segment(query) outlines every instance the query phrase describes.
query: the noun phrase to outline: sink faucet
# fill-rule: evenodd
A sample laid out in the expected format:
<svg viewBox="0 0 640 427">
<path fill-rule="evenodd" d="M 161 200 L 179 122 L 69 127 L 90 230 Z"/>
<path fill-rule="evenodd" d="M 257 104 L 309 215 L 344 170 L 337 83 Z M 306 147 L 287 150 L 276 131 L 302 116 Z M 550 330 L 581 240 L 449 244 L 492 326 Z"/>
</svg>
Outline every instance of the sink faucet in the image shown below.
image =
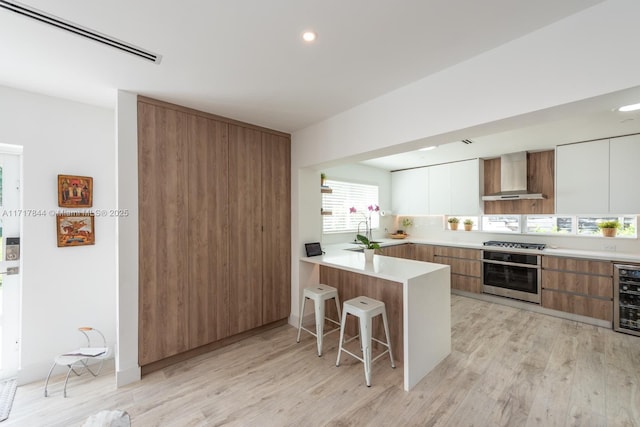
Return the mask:
<svg viewBox="0 0 640 427">
<path fill-rule="evenodd" d="M 361 224 L 364 223 L 365 223 L 365 233 L 367 230 L 367 222 L 366 220 L 364 221 L 360 221 L 358 224 L 357 233 L 356 238 L 354 240 L 357 242 L 359 242 L 358 238 L 357 240 L 357 235 L 359 235 L 361 234 L 360 229 Z"/>
<path fill-rule="evenodd" d="M 370 242 L 372 239 L 372 234 L 371 229 L 369 225 L 369 221 L 367 220 L 363 220 L 365 221 L 360 221 L 358 224 L 357 235 L 361 234 L 360 231 L 360 225 L 365 222 L 365 236 Z M 358 241 L 357 236 L 356 237 L 355 241 L 357 242 Z"/>
</svg>

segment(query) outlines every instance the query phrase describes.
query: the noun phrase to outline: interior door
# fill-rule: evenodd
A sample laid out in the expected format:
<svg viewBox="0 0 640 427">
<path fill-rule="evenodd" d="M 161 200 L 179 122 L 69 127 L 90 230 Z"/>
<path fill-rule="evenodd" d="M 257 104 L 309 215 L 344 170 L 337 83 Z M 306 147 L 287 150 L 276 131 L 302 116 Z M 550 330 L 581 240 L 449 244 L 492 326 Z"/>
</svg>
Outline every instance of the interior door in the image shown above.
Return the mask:
<svg viewBox="0 0 640 427">
<path fill-rule="evenodd" d="M 0 378 L 7 378 L 17 375 L 19 360 L 19 340 L 21 303 L 20 246 L 20 239 L 21 221 L 26 212 L 21 210 L 20 172 L 21 156 L 17 154 L 0 154 L 0 255 Z"/>
</svg>

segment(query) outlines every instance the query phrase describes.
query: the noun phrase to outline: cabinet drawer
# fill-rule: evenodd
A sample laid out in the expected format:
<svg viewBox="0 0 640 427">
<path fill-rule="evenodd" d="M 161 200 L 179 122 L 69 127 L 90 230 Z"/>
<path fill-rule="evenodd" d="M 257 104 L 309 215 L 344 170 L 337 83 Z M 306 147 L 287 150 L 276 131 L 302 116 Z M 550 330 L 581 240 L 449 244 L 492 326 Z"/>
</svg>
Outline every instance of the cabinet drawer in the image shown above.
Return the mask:
<svg viewBox="0 0 640 427">
<path fill-rule="evenodd" d="M 409 244 L 402 244 L 398 245 L 389 246 L 382 248 L 379 251 L 380 254 L 385 256 L 403 258 L 409 258 L 408 254 L 409 254 Z"/>
<path fill-rule="evenodd" d="M 608 321 L 612 321 L 613 315 L 613 302 L 606 300 L 593 298 L 545 289 L 542 289 L 542 306 L 547 308 Z"/>
<path fill-rule="evenodd" d="M 564 291 L 575 293 L 583 294 L 587 296 L 598 297 L 613 298 L 613 287 L 612 278 L 609 277 L 565 272 L 548 270 L 542 270 L 542 288 Z"/>
<path fill-rule="evenodd" d="M 481 260 L 481 251 L 477 249 L 471 249 L 451 247 L 436 246 L 434 252 L 435 256 L 443 256 L 455 258 L 460 258 L 476 260 Z"/>
<path fill-rule="evenodd" d="M 434 262 L 434 255 L 435 247 L 430 245 L 418 244 L 413 244 L 412 247 L 412 259 L 420 261 L 429 262 Z"/>
<path fill-rule="evenodd" d="M 612 276 L 613 272 L 613 268 L 611 262 L 605 261 L 599 261 L 549 256 L 542 256 L 542 268 L 554 270 L 567 271 L 608 276 Z"/>
<path fill-rule="evenodd" d="M 479 277 L 474 277 L 466 276 L 455 274 L 451 274 L 451 287 L 458 290 L 475 293 L 482 293 L 482 286 L 481 281 Z"/>
<path fill-rule="evenodd" d="M 452 258 L 447 257 L 435 256 L 434 261 L 435 263 L 446 264 L 451 266 L 451 273 L 477 277 L 481 277 L 481 265 L 480 261 Z"/>
</svg>

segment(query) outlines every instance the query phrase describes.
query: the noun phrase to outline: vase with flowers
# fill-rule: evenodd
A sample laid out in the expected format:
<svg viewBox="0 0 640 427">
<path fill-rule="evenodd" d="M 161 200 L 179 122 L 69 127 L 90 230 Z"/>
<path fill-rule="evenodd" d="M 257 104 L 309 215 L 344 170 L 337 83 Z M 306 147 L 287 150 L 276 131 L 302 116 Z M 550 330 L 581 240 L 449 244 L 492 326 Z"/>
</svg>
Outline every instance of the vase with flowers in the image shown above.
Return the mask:
<svg viewBox="0 0 640 427">
<path fill-rule="evenodd" d="M 371 220 L 372 214 L 380 211 L 380 206 L 376 204 L 372 204 L 367 207 L 368 212 L 366 215 L 363 211 L 358 211 L 356 207 L 349 208 L 349 212 L 352 214 L 358 213 L 363 216 L 364 220 L 358 223 L 358 229 L 357 233 L 360 234 L 360 226 L 364 221 L 365 227 L 365 236 L 370 242 L 373 238 L 372 237 Z"/>
</svg>

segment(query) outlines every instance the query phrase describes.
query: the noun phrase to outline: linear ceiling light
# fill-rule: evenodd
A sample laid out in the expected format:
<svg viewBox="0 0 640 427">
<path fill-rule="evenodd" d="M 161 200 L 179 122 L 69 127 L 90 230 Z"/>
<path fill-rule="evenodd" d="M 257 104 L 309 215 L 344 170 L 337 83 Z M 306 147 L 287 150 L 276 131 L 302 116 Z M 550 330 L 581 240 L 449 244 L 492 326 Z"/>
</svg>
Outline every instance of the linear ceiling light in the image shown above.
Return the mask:
<svg viewBox="0 0 640 427">
<path fill-rule="evenodd" d="M 21 15 L 44 23 L 103 44 L 131 54 L 143 59 L 159 64 L 161 60 L 161 56 L 138 47 L 105 35 L 81 26 L 19 3 L 0 0 L 0 7 L 7 10 L 17 13 Z"/>
</svg>

